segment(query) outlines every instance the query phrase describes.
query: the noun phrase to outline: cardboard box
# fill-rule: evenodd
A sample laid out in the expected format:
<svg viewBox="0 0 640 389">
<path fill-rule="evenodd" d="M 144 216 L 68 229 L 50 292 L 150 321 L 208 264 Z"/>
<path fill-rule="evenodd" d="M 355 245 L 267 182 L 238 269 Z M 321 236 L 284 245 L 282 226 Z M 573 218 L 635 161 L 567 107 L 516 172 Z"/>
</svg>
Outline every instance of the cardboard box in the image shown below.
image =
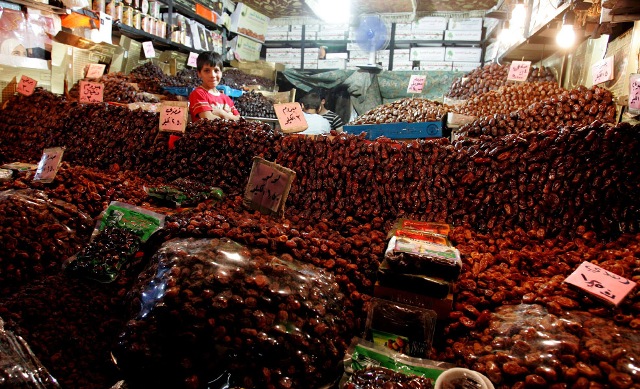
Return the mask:
<svg viewBox="0 0 640 389">
<path fill-rule="evenodd" d="M 427 31 L 417 30 L 412 33 L 412 39 L 414 40 L 431 41 L 439 41 L 443 39 L 443 32 L 442 30 L 436 31 Z"/>
<path fill-rule="evenodd" d="M 483 18 L 470 18 L 466 19 L 450 18 L 446 29 L 451 30 L 481 30 L 483 26 Z"/>
<path fill-rule="evenodd" d="M 410 60 L 415 61 L 420 61 L 424 60 L 429 61 L 441 61 L 445 59 L 445 47 L 417 47 L 410 49 Z"/>
<path fill-rule="evenodd" d="M 230 27 L 230 31 L 248 36 L 261 42 L 265 42 L 265 35 L 269 24 L 270 18 L 254 10 L 245 4 L 243 3 L 238 3 L 235 10 L 230 17 L 231 22 Z"/>
<path fill-rule="evenodd" d="M 287 40 L 292 41 L 297 41 L 302 40 L 302 31 L 300 30 L 296 31 L 292 31 L 288 32 L 288 36 Z"/>
<path fill-rule="evenodd" d="M 321 24 L 320 27 L 320 31 L 339 31 L 344 32 L 348 31 L 350 25 L 346 24 Z"/>
<path fill-rule="evenodd" d="M 412 23 L 414 29 L 442 30 L 447 29 L 448 23 L 448 17 L 424 17 L 417 20 L 416 22 Z"/>
<path fill-rule="evenodd" d="M 408 123 L 404 122 L 366 125 L 347 125 L 343 126 L 344 132 L 357 135 L 363 132 L 367 133 L 367 139 L 374 140 L 379 137 L 384 136 L 390 139 L 416 139 L 442 137 L 443 120 L 434 122 L 424 122 Z"/>
<path fill-rule="evenodd" d="M 318 60 L 316 59 L 314 60 L 305 60 L 303 65 L 304 67 L 304 69 L 317 69 L 318 64 Z"/>
<path fill-rule="evenodd" d="M 482 48 L 464 47 L 447 47 L 445 53 L 444 60 L 448 61 L 461 62 L 480 62 L 482 53 Z"/>
<path fill-rule="evenodd" d="M 396 23 L 396 27 L 395 31 L 396 35 L 399 33 L 412 33 L 413 23 Z"/>
<path fill-rule="evenodd" d="M 255 61 L 259 59 L 261 51 L 262 44 L 256 41 L 241 35 L 237 35 L 232 41 L 231 47 L 233 48 L 241 60 L 251 61 Z"/>
<path fill-rule="evenodd" d="M 339 52 L 341 53 L 326 53 L 326 55 L 325 59 L 329 60 L 334 59 L 348 59 L 348 57 L 349 53 L 343 52 Z"/>
<path fill-rule="evenodd" d="M 392 69 L 394 71 L 412 71 L 413 69 L 413 68 L 412 64 L 397 64 L 394 62 Z"/>
<path fill-rule="evenodd" d="M 394 302 L 411 305 L 432 310 L 436 312 L 438 320 L 448 320 L 453 306 L 453 295 L 449 294 L 446 298 L 442 299 L 431 297 L 416 293 L 394 288 L 383 286 L 376 282 L 374 289 L 374 297 L 386 299 Z"/>
<path fill-rule="evenodd" d="M 434 62 L 420 61 L 420 70 L 431 71 L 451 71 L 452 69 L 452 62 Z"/>
<path fill-rule="evenodd" d="M 284 67 L 281 63 L 277 63 L 262 61 L 256 61 L 250 62 L 233 60 L 230 65 L 247 73 L 261 76 L 275 81 L 278 72 L 284 71 Z"/>
<path fill-rule="evenodd" d="M 305 31 L 305 40 L 308 41 L 315 41 L 317 38 L 317 32 L 313 31 Z"/>
<path fill-rule="evenodd" d="M 481 41 L 482 37 L 482 30 L 446 30 L 444 33 L 444 40 L 449 41 L 472 41 L 477 42 Z"/>
<path fill-rule="evenodd" d="M 267 32 L 289 32 L 290 30 L 290 25 L 269 25 L 267 29 Z"/>
<path fill-rule="evenodd" d="M 309 31 L 316 32 L 320 31 L 320 25 L 316 24 L 315 25 L 309 24 L 307 25 L 305 25 L 305 31 Z"/>
<path fill-rule="evenodd" d="M 330 59 L 318 60 L 317 65 L 317 69 L 345 69 L 346 67 L 346 59 L 342 58 L 338 58 L 336 59 Z"/>
<path fill-rule="evenodd" d="M 317 33 L 317 40 L 345 40 L 346 35 L 344 31 L 322 30 Z"/>
<path fill-rule="evenodd" d="M 455 71 L 468 72 L 475 70 L 483 65 L 479 62 L 453 62 L 452 68 L 454 72 Z"/>
<path fill-rule="evenodd" d="M 265 40 L 268 41 L 286 41 L 288 38 L 288 32 L 270 32 L 268 31 L 265 36 Z"/>
<path fill-rule="evenodd" d="M 292 32 L 299 31 L 301 32 L 303 28 L 303 25 L 291 25 L 290 27 L 290 31 Z"/>
<path fill-rule="evenodd" d="M 395 37 L 396 42 L 399 41 L 411 41 L 413 38 L 413 32 L 410 31 L 406 32 L 397 32 L 396 30 Z"/>
<path fill-rule="evenodd" d="M 497 51 L 499 47 L 499 43 L 498 42 L 494 42 L 486 47 L 485 50 L 485 58 L 484 56 L 485 61 L 491 61 L 496 57 Z"/>
</svg>

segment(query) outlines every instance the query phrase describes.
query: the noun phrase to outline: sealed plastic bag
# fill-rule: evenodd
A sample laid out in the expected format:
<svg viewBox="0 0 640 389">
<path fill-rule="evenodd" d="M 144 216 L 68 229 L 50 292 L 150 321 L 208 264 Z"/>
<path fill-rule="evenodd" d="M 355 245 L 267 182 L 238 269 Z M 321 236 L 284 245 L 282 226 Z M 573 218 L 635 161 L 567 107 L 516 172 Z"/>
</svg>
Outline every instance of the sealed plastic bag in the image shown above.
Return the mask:
<svg viewBox="0 0 640 389">
<path fill-rule="evenodd" d="M 121 335 L 119 345 L 114 354 L 119 367 L 125 372 L 127 379 L 147 386 L 160 385 L 164 387 L 203 387 L 227 371 L 231 387 L 262 388 L 268 387 L 316 388 L 339 378 L 341 360 L 354 330 L 354 324 L 345 307 L 345 299 L 332 275 L 311 265 L 270 256 L 257 249 L 251 250 L 228 239 L 175 239 L 164 243 L 152 260 L 151 266 L 141 274 L 131 295 L 134 316 Z"/>
<path fill-rule="evenodd" d="M 29 388 L 38 389 L 61 388 L 55 378 L 51 376 L 47 370 L 39 361 L 23 338 L 15 335 L 12 331 L 5 330 L 3 321 L 0 317 L 0 387 L 5 388 Z"/>
<path fill-rule="evenodd" d="M 385 259 L 391 269 L 409 274 L 418 274 L 450 280 L 456 280 L 461 271 L 462 265 L 459 251 L 456 248 L 443 245 L 430 243 L 402 237 L 393 236 L 390 240 L 385 253 Z"/>
<path fill-rule="evenodd" d="M 164 226 L 164 220 L 165 216 L 149 210 L 124 203 L 114 201 L 109 205 L 102 218 L 97 225 L 90 243 L 65 263 L 65 270 L 70 273 L 86 277 L 97 281 L 106 283 L 114 281 L 118 276 L 121 269 L 131 264 L 136 256 L 142 256 L 142 245 L 158 230 Z"/>
<path fill-rule="evenodd" d="M 371 342 L 358 338 L 354 338 L 343 360 L 344 366 L 344 374 L 340 384 L 340 388 L 351 389 L 405 388 L 420 389 L 432 388 L 435 381 L 443 371 L 454 366 L 448 363 L 410 357 L 392 350 L 378 347 Z"/>
<path fill-rule="evenodd" d="M 27 189 L 9 190 L 0 192 L 0 294 L 9 293 L 12 288 L 22 285 L 40 276 L 59 272 L 65 260 L 79 250 L 88 238 L 93 221 L 89 216 L 78 210 L 76 206 L 59 200 L 51 199 L 42 191 Z"/>
<path fill-rule="evenodd" d="M 223 191 L 219 188 L 206 185 L 189 179 L 179 178 L 167 185 L 156 187 L 145 187 L 145 192 L 151 197 L 171 203 L 177 206 L 184 206 L 195 205 L 208 199 L 221 200 L 224 196 Z"/>
</svg>

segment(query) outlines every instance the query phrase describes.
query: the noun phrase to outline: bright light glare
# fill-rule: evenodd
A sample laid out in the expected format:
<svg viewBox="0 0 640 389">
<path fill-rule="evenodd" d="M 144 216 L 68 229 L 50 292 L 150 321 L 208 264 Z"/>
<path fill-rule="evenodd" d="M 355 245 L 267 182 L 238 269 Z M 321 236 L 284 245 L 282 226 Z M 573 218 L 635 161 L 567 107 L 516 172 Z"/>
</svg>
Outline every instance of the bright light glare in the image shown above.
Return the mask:
<svg viewBox="0 0 640 389">
<path fill-rule="evenodd" d="M 349 22 L 350 18 L 351 0 L 306 0 L 305 2 L 319 18 L 326 22 L 333 24 L 344 24 Z"/>
<path fill-rule="evenodd" d="M 512 12 L 511 19 L 510 21 L 513 26 L 524 26 L 525 21 L 526 17 L 526 9 L 524 4 L 520 3 L 516 4 Z"/>
<path fill-rule="evenodd" d="M 498 37 L 499 42 L 505 46 L 510 46 L 516 42 L 520 38 L 522 34 L 517 30 L 511 27 L 505 28 L 503 27 Z"/>
<path fill-rule="evenodd" d="M 569 48 L 575 43 L 576 36 L 573 25 L 565 24 L 557 34 L 556 39 L 557 44 L 562 48 Z"/>
</svg>

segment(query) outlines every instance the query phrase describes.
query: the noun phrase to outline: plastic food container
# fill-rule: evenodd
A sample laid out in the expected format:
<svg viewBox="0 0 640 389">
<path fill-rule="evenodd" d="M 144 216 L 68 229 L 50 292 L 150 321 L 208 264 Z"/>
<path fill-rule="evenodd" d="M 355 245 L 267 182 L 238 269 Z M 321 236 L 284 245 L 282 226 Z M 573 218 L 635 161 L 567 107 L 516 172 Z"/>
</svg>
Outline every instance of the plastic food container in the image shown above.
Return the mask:
<svg viewBox="0 0 640 389">
<path fill-rule="evenodd" d="M 493 385 L 487 377 L 482 374 L 472 370 L 464 368 L 453 368 L 445 371 L 438 377 L 434 385 L 435 389 L 494 389 Z"/>
</svg>

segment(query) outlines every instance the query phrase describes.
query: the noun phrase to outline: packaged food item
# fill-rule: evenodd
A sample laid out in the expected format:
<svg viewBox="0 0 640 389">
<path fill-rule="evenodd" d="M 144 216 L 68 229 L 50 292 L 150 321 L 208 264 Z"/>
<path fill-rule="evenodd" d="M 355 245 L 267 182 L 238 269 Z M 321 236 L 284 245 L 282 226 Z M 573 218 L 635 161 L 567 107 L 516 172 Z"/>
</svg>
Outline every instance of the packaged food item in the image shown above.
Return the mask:
<svg viewBox="0 0 640 389">
<path fill-rule="evenodd" d="M 397 229 L 394 234 L 395 237 L 414 240 L 445 246 L 452 246 L 446 235 L 442 235 L 430 232 L 419 231 L 408 229 Z"/>
<path fill-rule="evenodd" d="M 368 340 L 379 346 L 387 348 L 413 357 L 426 358 L 430 352 L 434 334 L 437 315 L 434 311 L 418 307 L 397 303 L 382 299 L 374 298 L 370 302 L 365 331 Z"/>
<path fill-rule="evenodd" d="M 410 274 L 419 274 L 451 280 L 457 279 L 461 271 L 462 264 L 459 251 L 456 248 L 428 243 L 404 238 L 398 238 L 394 236 L 390 240 L 385 255 L 385 259 L 388 263 L 390 268 Z"/>
<path fill-rule="evenodd" d="M 371 342 L 358 338 L 354 338 L 344 357 L 344 374 L 340 382 L 339 388 L 350 389 L 406 388 L 420 389 L 425 388 L 432 388 L 433 384 L 443 371 L 455 366 L 449 363 L 417 358 L 413 358 L 389 349 L 379 348 Z"/>
<path fill-rule="evenodd" d="M 381 285 L 421 294 L 437 298 L 446 298 L 451 291 L 451 284 L 449 281 L 439 278 L 416 274 L 408 274 L 396 271 L 390 267 L 387 261 L 383 260 L 378 269 L 378 280 Z"/>
<path fill-rule="evenodd" d="M 419 232 L 425 232 L 437 234 L 441 235 L 446 236 L 454 229 L 450 224 L 437 222 L 423 221 L 414 220 L 402 218 L 396 221 L 393 226 L 388 236 L 388 238 L 394 235 L 395 231 L 400 229 L 411 230 Z"/>
<path fill-rule="evenodd" d="M 172 203 L 176 206 L 182 206 L 195 205 L 208 199 L 212 199 L 217 201 L 223 199 L 224 193 L 220 188 L 208 186 L 199 182 L 188 179 L 179 178 L 167 185 L 156 187 L 144 187 L 145 192 L 151 197 Z"/>
<path fill-rule="evenodd" d="M 264 388 L 272 387 L 319 388 L 338 380 L 341 373 L 341 360 L 356 329 L 351 311 L 345 307 L 345 299 L 332 274 L 310 264 L 273 256 L 260 249 L 252 249 L 227 239 L 172 239 L 164 243 L 151 260 L 150 266 L 141 273 L 130 294 L 130 306 L 133 314 L 120 338 L 114 356 L 128 383 L 142 383 L 142 387 L 205 387 L 228 373 L 227 387 Z"/>
<path fill-rule="evenodd" d="M 23 338 L 14 334 L 13 332 L 5 329 L 3 320 L 0 317 L 0 387 L 7 388 L 23 388 L 48 389 L 61 388 L 57 381 L 47 370 L 41 363 L 31 350 L 29 346 Z"/>
<path fill-rule="evenodd" d="M 64 267 L 67 272 L 106 283 L 114 281 L 118 277 L 120 270 L 131 265 L 136 257 L 142 257 L 142 245 L 157 231 L 163 227 L 165 216 L 149 210 L 124 203 L 113 201 L 105 211 L 101 219 L 97 224 L 90 242 L 66 262 Z"/>
</svg>

